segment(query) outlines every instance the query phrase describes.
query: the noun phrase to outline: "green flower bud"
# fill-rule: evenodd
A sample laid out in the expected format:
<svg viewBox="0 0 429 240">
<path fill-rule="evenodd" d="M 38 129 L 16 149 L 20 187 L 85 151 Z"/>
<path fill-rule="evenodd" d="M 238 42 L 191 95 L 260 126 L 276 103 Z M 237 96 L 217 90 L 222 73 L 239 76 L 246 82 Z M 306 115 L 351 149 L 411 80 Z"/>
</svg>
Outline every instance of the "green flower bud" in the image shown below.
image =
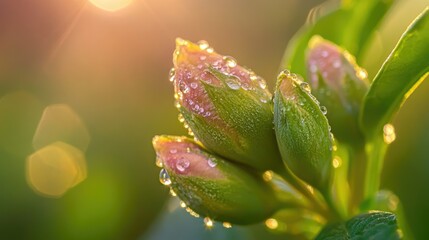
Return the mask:
<svg viewBox="0 0 429 240">
<path fill-rule="evenodd" d="M 312 93 L 328 110 L 327 116 L 333 129 L 332 130 L 338 140 L 350 143 L 361 143 L 363 136 L 358 125 L 358 115 L 363 98 L 367 91 L 369 86 L 366 71 L 357 65 L 353 56 L 343 49 L 332 43 L 323 39 L 319 36 L 315 36 L 310 40 L 307 55 L 307 65 L 309 82 L 313 90 Z"/>
<path fill-rule="evenodd" d="M 332 159 L 333 139 L 328 122 L 324 114 L 324 107 L 319 106 L 318 101 L 311 95 L 309 85 L 300 78 L 294 74 L 291 74 L 286 70 L 279 75 L 274 99 L 274 122 L 278 145 L 285 164 L 295 175 L 323 192 L 327 191 L 332 172 L 332 167 L 331 163 Z"/>
<path fill-rule="evenodd" d="M 274 132 L 272 128 L 273 117 L 272 113 L 271 94 L 266 88 L 266 82 L 250 70 L 238 65 L 234 59 L 216 53 L 206 42 L 202 42 L 198 45 L 178 38 L 174 58 L 174 68 L 171 79 L 174 83 L 178 108 L 195 136 L 210 150 L 228 159 L 248 165 L 260 170 L 277 169 L 282 166 L 281 158 L 276 145 Z"/>
<path fill-rule="evenodd" d="M 217 221 L 225 221 L 237 224 L 250 224 L 259 222 L 269 217 L 280 207 L 280 203 L 275 196 L 273 189 L 268 182 L 264 181 L 261 176 L 256 175 L 242 167 L 229 162 L 219 157 L 206 152 L 202 147 L 193 141 L 185 137 L 162 136 L 158 136 L 153 139 L 153 144 L 157 153 L 158 165 L 163 167 L 160 175 L 162 184 L 169 185 L 181 200 L 191 209 L 189 211 Z"/>
</svg>

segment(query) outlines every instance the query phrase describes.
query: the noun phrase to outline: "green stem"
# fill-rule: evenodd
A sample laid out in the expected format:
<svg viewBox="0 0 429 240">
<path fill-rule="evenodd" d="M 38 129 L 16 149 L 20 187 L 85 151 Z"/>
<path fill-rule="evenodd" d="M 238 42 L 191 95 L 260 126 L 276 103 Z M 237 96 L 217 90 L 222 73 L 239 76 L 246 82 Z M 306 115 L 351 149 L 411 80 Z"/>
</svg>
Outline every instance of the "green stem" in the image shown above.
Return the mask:
<svg viewBox="0 0 429 240">
<path fill-rule="evenodd" d="M 363 194 L 364 200 L 372 199 L 376 194 L 379 189 L 380 185 L 380 180 L 384 159 L 385 154 L 387 150 L 388 145 L 384 142 L 383 138 L 375 137 L 366 145 L 365 149 L 367 154 L 367 161 L 366 168 L 364 185 Z"/>
<path fill-rule="evenodd" d="M 364 186 L 367 170 L 368 162 L 367 155 L 365 152 L 365 145 L 362 145 L 349 148 L 350 164 L 349 171 L 350 192 L 351 194 L 348 212 L 352 213 L 356 211 L 364 198 Z"/>
</svg>

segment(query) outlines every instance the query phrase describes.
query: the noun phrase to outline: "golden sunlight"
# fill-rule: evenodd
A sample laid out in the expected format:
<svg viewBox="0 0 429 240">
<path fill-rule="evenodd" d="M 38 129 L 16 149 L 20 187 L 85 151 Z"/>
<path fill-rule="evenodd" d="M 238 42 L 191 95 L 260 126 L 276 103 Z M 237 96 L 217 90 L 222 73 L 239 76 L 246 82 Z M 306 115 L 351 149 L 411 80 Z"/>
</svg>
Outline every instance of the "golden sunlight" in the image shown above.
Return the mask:
<svg viewBox="0 0 429 240">
<path fill-rule="evenodd" d="M 89 0 L 93 5 L 103 10 L 113 12 L 117 11 L 126 7 L 134 0 Z"/>
</svg>

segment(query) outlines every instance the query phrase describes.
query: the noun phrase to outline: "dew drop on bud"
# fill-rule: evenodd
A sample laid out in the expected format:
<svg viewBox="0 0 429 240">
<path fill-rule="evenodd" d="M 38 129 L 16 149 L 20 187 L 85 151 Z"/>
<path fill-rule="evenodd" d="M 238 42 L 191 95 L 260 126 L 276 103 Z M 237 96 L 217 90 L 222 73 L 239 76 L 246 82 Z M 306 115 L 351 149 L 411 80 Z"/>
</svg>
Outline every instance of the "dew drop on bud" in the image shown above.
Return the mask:
<svg viewBox="0 0 429 240">
<path fill-rule="evenodd" d="M 306 82 L 301 82 L 300 84 L 300 88 L 304 91 L 308 93 L 312 92 L 311 91 L 310 85 Z"/>
<path fill-rule="evenodd" d="M 211 228 L 215 225 L 214 224 L 213 220 L 208 217 L 205 217 L 204 219 L 204 223 L 206 227 L 210 229 Z"/>
<path fill-rule="evenodd" d="M 207 162 L 209 166 L 213 168 L 214 167 L 218 164 L 217 163 L 216 159 L 212 158 L 209 158 Z"/>
<path fill-rule="evenodd" d="M 207 50 L 205 49 L 209 48 L 209 44 L 208 42 L 204 40 L 201 40 L 197 42 L 198 45 L 201 50 Z"/>
<path fill-rule="evenodd" d="M 163 164 L 161 158 L 159 158 L 157 157 L 155 162 L 156 166 L 162 168 L 163 166 Z"/>
<path fill-rule="evenodd" d="M 169 81 L 172 82 L 174 81 L 175 75 L 175 69 L 173 68 L 171 68 L 169 72 Z"/>
<path fill-rule="evenodd" d="M 170 185 L 172 183 L 170 177 L 168 173 L 165 169 L 161 169 L 159 176 L 159 179 L 161 183 L 162 184 L 166 186 Z"/>
<path fill-rule="evenodd" d="M 178 117 L 179 122 L 183 123 L 185 120 L 182 114 L 179 114 Z"/>
<path fill-rule="evenodd" d="M 183 81 L 179 83 L 179 87 L 180 91 L 186 94 L 187 92 L 188 94 L 190 90 L 188 86 L 185 82 L 183 82 Z"/>
<path fill-rule="evenodd" d="M 196 89 L 198 86 L 199 85 L 195 82 L 192 82 L 190 85 L 190 86 L 192 89 Z"/>
<path fill-rule="evenodd" d="M 266 80 L 264 80 L 261 78 L 259 78 L 259 82 L 258 82 L 261 89 L 266 89 L 267 85 L 265 81 Z"/>
<path fill-rule="evenodd" d="M 359 69 L 357 72 L 357 76 L 361 79 L 366 79 L 368 76 L 367 72 L 363 69 Z"/>
<path fill-rule="evenodd" d="M 222 224 L 224 228 L 229 228 L 227 229 L 231 228 L 232 228 L 232 227 L 231 223 L 227 222 L 223 222 L 223 224 Z"/>
<path fill-rule="evenodd" d="M 223 59 L 226 63 L 227 66 L 231 68 L 235 67 L 237 66 L 237 62 L 234 58 L 229 56 L 225 56 L 224 58 L 223 56 Z"/>
<path fill-rule="evenodd" d="M 183 172 L 190 166 L 190 162 L 184 158 L 180 158 L 176 163 L 176 167 L 178 171 Z"/>
<path fill-rule="evenodd" d="M 228 86 L 231 89 L 236 90 L 240 89 L 240 83 L 236 80 L 233 78 L 229 78 L 225 80 L 225 82 Z"/>
<path fill-rule="evenodd" d="M 279 77 L 289 77 L 291 74 L 289 70 L 288 69 L 284 69 L 284 70 L 280 72 Z"/>
<path fill-rule="evenodd" d="M 321 113 L 322 112 L 325 116 L 327 113 L 327 108 L 324 106 L 320 106 Z"/>
<path fill-rule="evenodd" d="M 383 134 L 384 142 L 387 144 L 389 144 L 396 140 L 396 135 L 394 127 L 392 124 L 385 124 L 383 128 Z"/>
<path fill-rule="evenodd" d="M 179 204 L 181 208 L 186 208 L 187 206 L 185 202 L 181 201 L 180 202 Z"/>
<path fill-rule="evenodd" d="M 177 196 L 177 195 L 173 189 L 171 187 L 169 192 L 170 194 L 170 195 L 174 197 Z"/>
</svg>

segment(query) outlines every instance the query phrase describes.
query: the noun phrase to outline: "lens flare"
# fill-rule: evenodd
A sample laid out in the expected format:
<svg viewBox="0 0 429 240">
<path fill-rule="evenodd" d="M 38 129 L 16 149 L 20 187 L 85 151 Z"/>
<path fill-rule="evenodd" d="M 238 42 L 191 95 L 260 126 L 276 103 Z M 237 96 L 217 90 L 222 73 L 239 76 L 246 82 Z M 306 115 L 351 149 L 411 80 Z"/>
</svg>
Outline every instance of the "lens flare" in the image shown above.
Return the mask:
<svg viewBox="0 0 429 240">
<path fill-rule="evenodd" d="M 106 11 L 113 12 L 120 10 L 126 7 L 131 4 L 133 0 L 90 0 L 91 3 L 95 6 L 101 9 Z"/>
</svg>

